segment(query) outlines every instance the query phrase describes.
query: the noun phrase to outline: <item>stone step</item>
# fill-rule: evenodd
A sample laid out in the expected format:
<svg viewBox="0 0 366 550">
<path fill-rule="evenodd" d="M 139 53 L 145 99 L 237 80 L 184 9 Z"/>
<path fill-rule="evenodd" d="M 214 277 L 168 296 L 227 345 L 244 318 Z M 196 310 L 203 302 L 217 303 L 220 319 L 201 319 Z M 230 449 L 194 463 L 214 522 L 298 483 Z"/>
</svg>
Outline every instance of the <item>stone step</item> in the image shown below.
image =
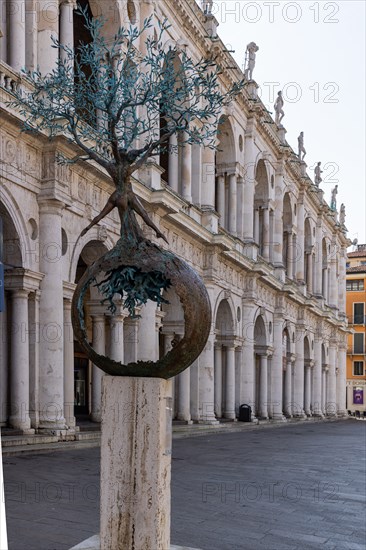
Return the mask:
<svg viewBox="0 0 366 550">
<path fill-rule="evenodd" d="M 86 441 L 74 441 L 62 442 L 60 441 L 56 443 L 28 445 L 19 445 L 2 448 L 2 452 L 3 458 L 25 454 L 33 454 L 46 452 L 59 451 L 64 451 L 78 449 L 94 448 L 100 446 L 100 440 L 88 440 Z"/>
<path fill-rule="evenodd" d="M 75 435 L 75 439 L 78 441 L 97 440 L 99 441 L 101 437 L 101 432 L 99 431 L 93 431 L 95 432 L 89 431 L 85 431 L 87 432 L 80 432 Z"/>
<path fill-rule="evenodd" d="M 43 435 L 36 434 L 32 435 L 12 435 L 2 436 L 2 448 L 17 446 L 22 446 L 42 444 L 56 443 L 59 439 L 57 435 Z"/>
</svg>

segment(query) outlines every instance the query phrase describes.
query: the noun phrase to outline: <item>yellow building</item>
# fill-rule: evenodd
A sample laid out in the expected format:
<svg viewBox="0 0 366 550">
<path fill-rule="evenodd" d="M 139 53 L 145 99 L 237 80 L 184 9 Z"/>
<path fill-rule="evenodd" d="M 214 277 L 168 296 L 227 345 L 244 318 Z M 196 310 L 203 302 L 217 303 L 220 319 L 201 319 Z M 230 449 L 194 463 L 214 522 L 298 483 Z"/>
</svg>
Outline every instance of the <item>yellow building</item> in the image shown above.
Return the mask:
<svg viewBox="0 0 366 550">
<path fill-rule="evenodd" d="M 366 314 L 365 310 L 366 304 L 366 244 L 357 245 L 357 250 L 348 254 L 347 266 L 346 287 L 347 292 L 346 307 L 350 330 L 348 341 L 347 358 L 347 409 L 352 412 L 356 411 L 360 411 L 361 417 L 366 409 L 366 382 L 365 359 Z"/>
</svg>

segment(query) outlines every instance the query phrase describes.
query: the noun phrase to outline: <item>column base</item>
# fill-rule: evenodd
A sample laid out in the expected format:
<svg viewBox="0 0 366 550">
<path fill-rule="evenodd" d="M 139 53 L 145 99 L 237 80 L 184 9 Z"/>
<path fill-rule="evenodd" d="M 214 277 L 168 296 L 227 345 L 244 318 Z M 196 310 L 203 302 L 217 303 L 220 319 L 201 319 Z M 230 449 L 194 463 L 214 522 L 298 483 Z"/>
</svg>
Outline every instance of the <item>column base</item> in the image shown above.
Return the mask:
<svg viewBox="0 0 366 550">
<path fill-rule="evenodd" d="M 227 420 L 230 420 L 234 422 L 237 420 L 235 414 L 236 413 L 227 413 L 225 414 L 224 414 L 223 418 Z"/>
<path fill-rule="evenodd" d="M 218 420 L 214 419 L 210 419 L 202 420 L 202 419 L 198 421 L 198 424 L 203 425 L 218 425 L 221 423 Z"/>
<path fill-rule="evenodd" d="M 101 423 L 101 414 L 100 412 L 98 413 L 92 413 L 90 416 L 91 421 L 97 423 Z"/>
<path fill-rule="evenodd" d="M 100 537 L 99 535 L 95 535 L 77 545 L 72 547 L 70 550 L 101 550 Z M 174 545 L 170 545 L 170 550 L 200 550 L 186 547 L 182 547 Z"/>
<path fill-rule="evenodd" d="M 274 422 L 286 422 L 287 420 L 286 416 L 282 414 L 280 415 L 275 415 L 270 419 Z"/>
<path fill-rule="evenodd" d="M 177 421 L 185 423 L 187 425 L 192 425 L 193 423 L 193 421 L 191 419 L 187 420 L 186 418 L 182 418 L 178 416 L 177 417 Z"/>
<path fill-rule="evenodd" d="M 26 434 L 31 435 L 35 433 L 35 429 L 31 428 L 31 424 L 29 420 L 29 422 L 23 422 L 18 418 L 10 417 L 9 419 L 9 423 L 11 427 L 12 428 L 22 431 L 23 434 Z"/>
<path fill-rule="evenodd" d="M 341 410 L 337 411 L 337 416 L 340 418 L 344 417 L 348 417 L 348 414 L 346 410 Z"/>
</svg>

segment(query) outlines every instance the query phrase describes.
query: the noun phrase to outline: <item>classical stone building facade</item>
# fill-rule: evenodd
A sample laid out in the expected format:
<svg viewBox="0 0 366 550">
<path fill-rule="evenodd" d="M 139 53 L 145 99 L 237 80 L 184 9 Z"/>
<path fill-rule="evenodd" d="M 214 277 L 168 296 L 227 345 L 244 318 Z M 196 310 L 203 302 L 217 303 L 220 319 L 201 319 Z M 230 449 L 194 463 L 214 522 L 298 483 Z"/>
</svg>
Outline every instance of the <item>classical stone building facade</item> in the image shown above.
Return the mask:
<svg viewBox="0 0 366 550">
<path fill-rule="evenodd" d="M 241 403 L 251 404 L 253 417 L 283 420 L 287 418 L 344 414 L 347 340 L 345 308 L 345 280 L 347 239 L 344 226 L 337 221 L 337 212 L 329 208 L 321 191 L 307 174 L 305 165 L 285 140 L 285 128 L 274 123 L 257 95 L 257 84 L 251 80 L 236 101 L 222 113 L 218 126 L 218 151 L 187 145 L 176 155 L 163 156 L 135 175 L 134 188 L 155 221 L 168 238 L 169 248 L 188 262 L 203 277 L 212 305 L 212 326 L 207 346 L 197 361 L 172 382 L 175 418 L 185 421 L 213 423 L 222 418 L 235 420 Z M 97 422 L 100 418 L 101 371 L 89 363 L 72 336 L 70 307 L 74 287 L 86 267 L 118 240 L 118 217 L 115 211 L 83 237 L 79 234 L 104 205 L 113 187 L 104 172 L 89 164 L 59 166 L 55 154 L 74 155 L 76 150 L 61 137 L 50 143 L 44 135 L 32 136 L 20 132 L 20 117 L 6 105 L 13 87 L 26 85 L 19 75 L 22 67 L 48 72 L 53 66 L 58 50 L 50 48 L 50 37 L 57 34 L 65 45 L 80 40 L 80 23 L 76 19 L 73 0 L 6 0 L 3 4 L 0 45 L 1 124 L 0 133 L 1 186 L 0 191 L 0 214 L 3 221 L 6 308 L 0 315 L 0 425 L 8 425 L 26 432 L 50 430 L 63 436 L 75 430 L 75 415 L 89 415 Z M 90 13 L 107 17 L 104 32 L 110 37 L 122 22 L 138 23 L 151 14 L 155 24 L 166 16 L 171 24 L 167 40 L 185 47 L 194 58 L 215 53 L 223 69 L 221 86 L 228 87 L 242 73 L 218 36 L 216 19 L 193 0 L 89 0 Z M 184 331 L 182 308 L 173 291 L 168 294 L 169 304 L 157 309 L 153 302 L 142 308 L 140 320 L 131 320 L 122 308 L 110 317 L 93 288 L 88 299 L 88 328 L 94 348 L 124 362 L 139 359 L 154 359 L 171 347 L 173 338 Z"/>
</svg>

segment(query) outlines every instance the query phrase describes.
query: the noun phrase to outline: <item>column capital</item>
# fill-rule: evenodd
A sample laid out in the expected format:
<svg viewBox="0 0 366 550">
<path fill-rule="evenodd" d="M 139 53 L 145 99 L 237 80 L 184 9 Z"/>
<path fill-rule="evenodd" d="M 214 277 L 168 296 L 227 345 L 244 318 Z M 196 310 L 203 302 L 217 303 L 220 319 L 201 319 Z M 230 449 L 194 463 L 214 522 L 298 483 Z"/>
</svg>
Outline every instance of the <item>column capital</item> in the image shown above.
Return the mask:
<svg viewBox="0 0 366 550">
<path fill-rule="evenodd" d="M 77 7 L 77 1 L 75 0 L 60 0 L 60 6 L 67 5 L 68 5 L 74 9 L 74 11 Z"/>
<path fill-rule="evenodd" d="M 27 299 L 30 293 L 30 290 L 25 289 L 21 288 L 15 288 L 11 291 L 13 299 L 14 298 L 17 298 L 22 299 L 20 298 Z"/>
<path fill-rule="evenodd" d="M 38 195 L 37 200 L 39 206 L 40 214 L 47 213 L 62 216 L 63 209 L 65 208 L 65 203 L 60 200 L 56 198 L 46 197 L 42 197 L 42 195 Z"/>
</svg>

